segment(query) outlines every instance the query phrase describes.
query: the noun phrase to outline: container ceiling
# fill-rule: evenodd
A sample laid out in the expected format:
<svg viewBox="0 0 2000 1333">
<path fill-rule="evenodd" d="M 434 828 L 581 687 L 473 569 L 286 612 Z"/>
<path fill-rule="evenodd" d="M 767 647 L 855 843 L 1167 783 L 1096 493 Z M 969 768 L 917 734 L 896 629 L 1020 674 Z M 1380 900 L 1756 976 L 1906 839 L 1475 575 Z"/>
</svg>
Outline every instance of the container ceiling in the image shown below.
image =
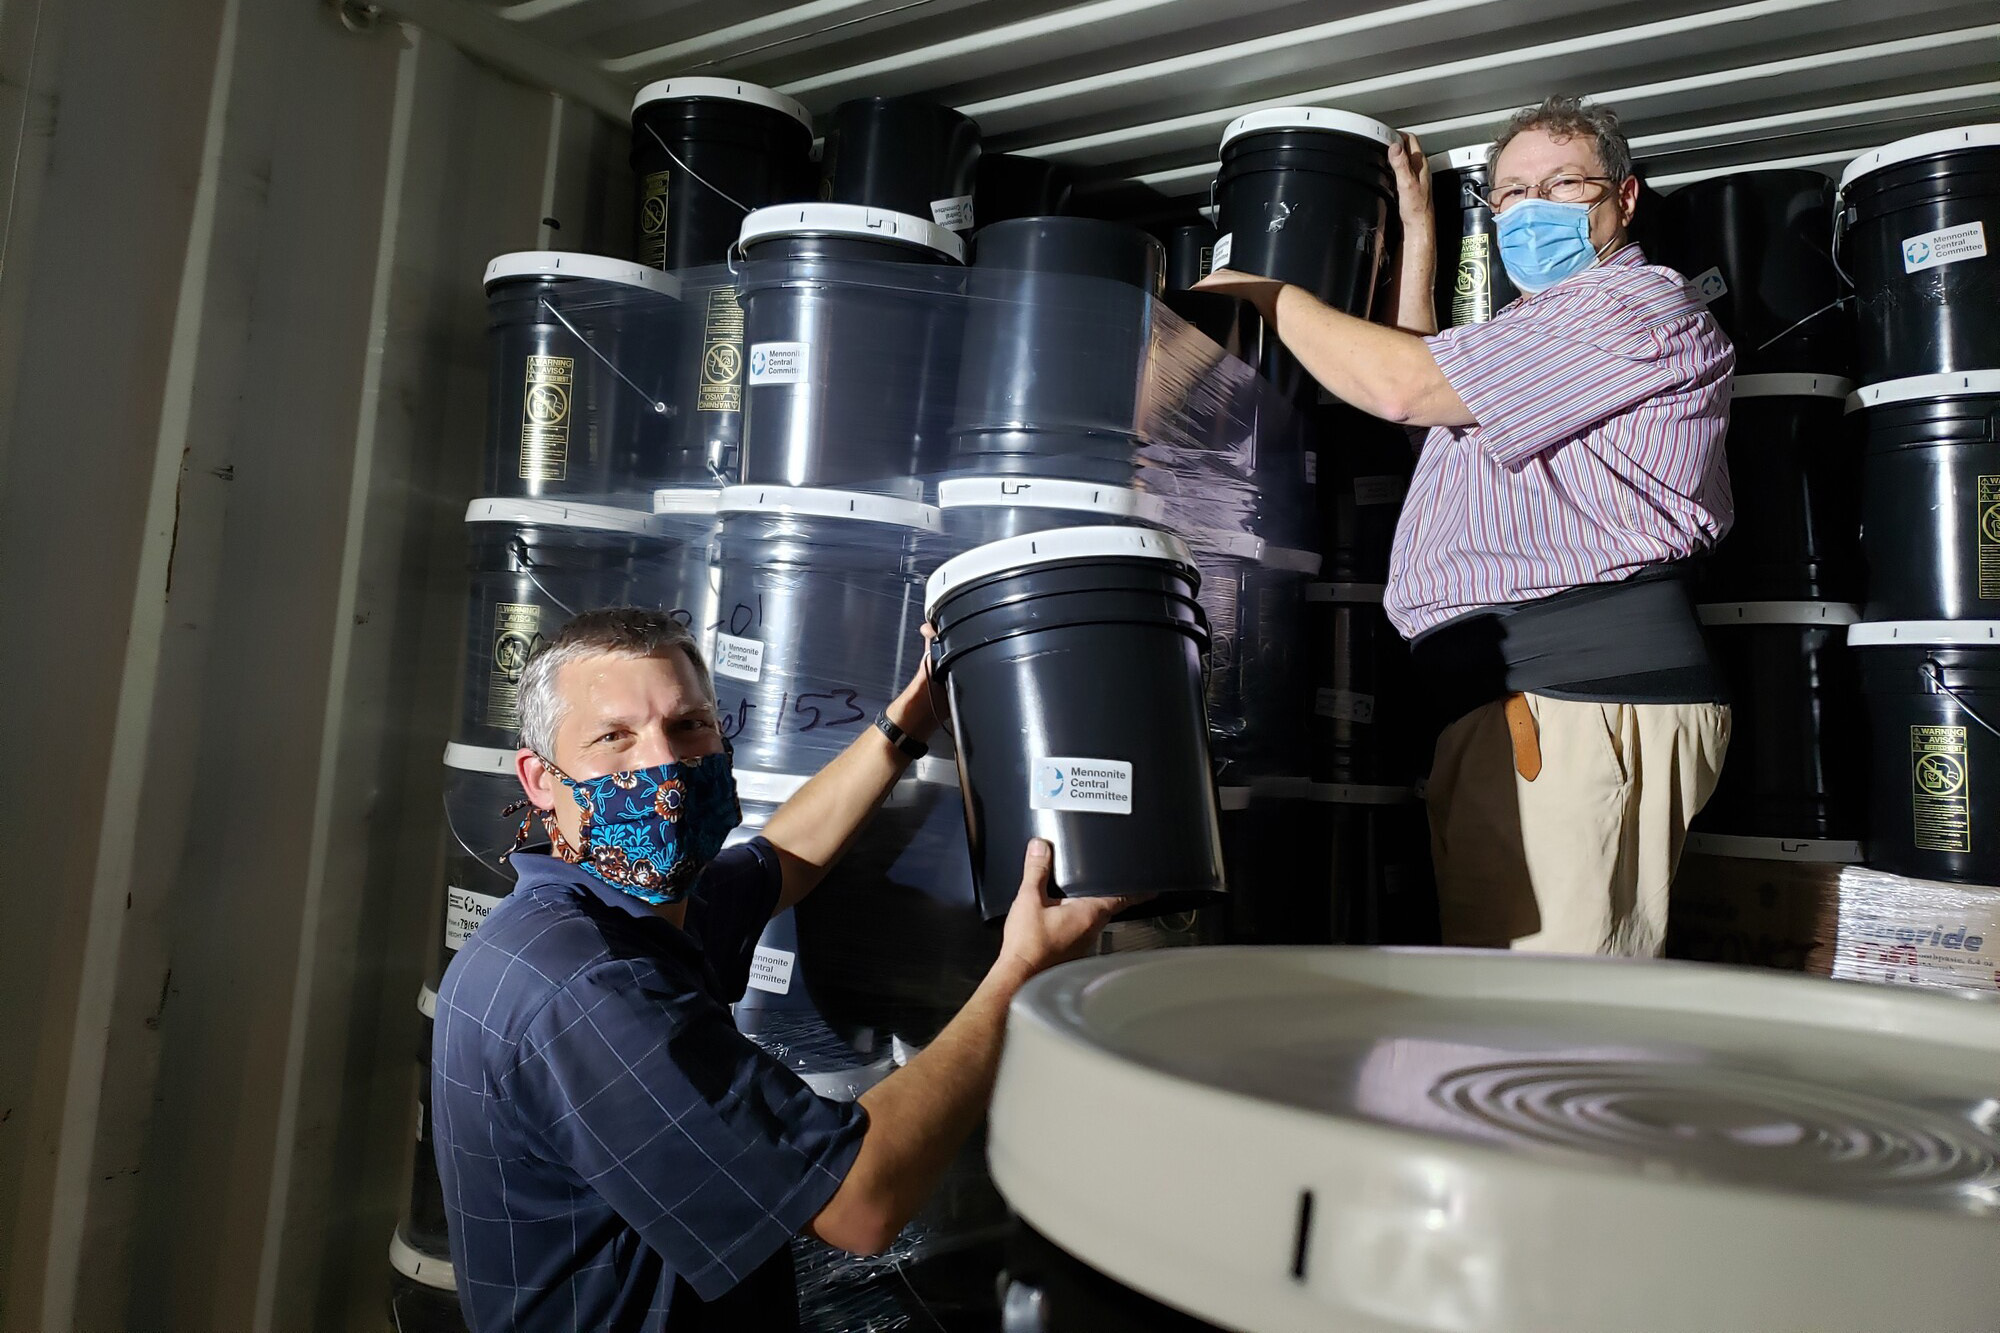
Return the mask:
<svg viewBox="0 0 2000 1333">
<path fill-rule="evenodd" d="M 1314 103 L 1363 113 L 1417 132 L 1432 152 L 1484 141 L 1508 112 L 1554 91 L 1589 93 L 1619 109 L 1651 181 L 1666 187 L 1729 169 L 1780 164 L 1832 169 L 1871 145 L 1944 126 L 2000 119 L 2000 9 L 1989 0 L 1764 0 L 1727 5 L 1680 0 L 1428 0 L 1386 5 L 1350 0 L 1091 0 L 823 0 L 791 5 L 755 0 L 392 0 L 383 7 L 517 74 L 626 118 L 632 92 L 649 80 L 686 73 L 737 77 L 780 88 L 822 115 L 849 97 L 919 93 L 953 104 L 979 121 L 987 150 L 1025 153 L 1069 163 L 1085 191 L 1111 192 L 1134 180 L 1176 200 L 1197 201 L 1208 189 L 1222 127 L 1238 115 L 1263 107 Z"/>
</svg>

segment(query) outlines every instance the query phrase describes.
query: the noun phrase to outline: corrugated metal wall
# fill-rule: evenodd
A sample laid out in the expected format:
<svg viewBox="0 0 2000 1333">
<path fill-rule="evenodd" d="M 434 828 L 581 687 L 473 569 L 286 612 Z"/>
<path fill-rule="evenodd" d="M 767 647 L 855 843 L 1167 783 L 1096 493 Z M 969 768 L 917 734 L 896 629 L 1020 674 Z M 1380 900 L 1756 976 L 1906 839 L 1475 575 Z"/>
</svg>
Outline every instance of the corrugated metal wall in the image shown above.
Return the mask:
<svg viewBox="0 0 2000 1333">
<path fill-rule="evenodd" d="M 415 1001 L 437 896 L 439 761 L 458 671 L 463 507 L 475 484 L 486 384 L 479 268 L 492 252 L 543 245 L 623 248 L 622 133 L 593 113 L 490 71 L 442 41 L 387 23 L 356 33 L 316 0 L 7 0 L 0 10 L 0 113 L 14 145 L 0 253 L 0 596 L 12 634 L 0 662 L 8 729 L 0 938 L 0 1330 L 382 1328 L 388 1236 L 401 1200 L 413 1134 Z"/>
</svg>

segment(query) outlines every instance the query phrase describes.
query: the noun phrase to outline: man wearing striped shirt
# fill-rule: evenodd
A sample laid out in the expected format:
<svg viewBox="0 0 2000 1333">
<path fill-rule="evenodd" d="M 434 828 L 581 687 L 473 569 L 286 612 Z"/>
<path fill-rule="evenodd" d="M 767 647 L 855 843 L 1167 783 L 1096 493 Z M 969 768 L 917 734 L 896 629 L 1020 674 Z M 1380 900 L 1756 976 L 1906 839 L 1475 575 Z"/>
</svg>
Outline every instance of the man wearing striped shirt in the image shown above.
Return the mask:
<svg viewBox="0 0 2000 1333">
<path fill-rule="evenodd" d="M 1304 367 L 1344 402 L 1426 432 L 1396 537 L 1385 603 L 1443 720 L 1427 790 L 1445 943 L 1557 951 L 1656 955 L 1665 943 L 1668 886 L 1691 820 L 1712 793 L 1728 743 L 1730 718 L 1678 569 L 1725 534 L 1734 513 L 1723 450 L 1734 350 L 1677 272 L 1650 264 L 1628 233 L 1639 193 L 1625 140 L 1611 111 L 1557 96 L 1512 118 L 1494 144 L 1488 170 L 1502 258 L 1522 295 L 1489 322 L 1438 332 L 1431 298 L 1436 251 L 1427 163 L 1411 135 L 1392 150 L 1404 238 L 1392 329 L 1335 312 L 1300 289 L 1228 272 L 1214 284 L 1251 299 Z"/>
</svg>

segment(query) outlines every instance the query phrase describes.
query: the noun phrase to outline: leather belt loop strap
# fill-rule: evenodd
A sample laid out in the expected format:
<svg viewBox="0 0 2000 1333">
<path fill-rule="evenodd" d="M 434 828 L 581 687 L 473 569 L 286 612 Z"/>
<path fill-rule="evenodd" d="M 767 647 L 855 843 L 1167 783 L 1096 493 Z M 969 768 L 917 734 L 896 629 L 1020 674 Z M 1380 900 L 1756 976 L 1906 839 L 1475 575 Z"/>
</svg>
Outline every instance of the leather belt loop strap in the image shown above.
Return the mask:
<svg viewBox="0 0 2000 1333">
<path fill-rule="evenodd" d="M 1525 694 L 1513 693 L 1505 699 L 1503 708 L 1512 744 L 1516 771 L 1523 780 L 1533 783 L 1542 770 L 1542 758 L 1536 721 Z"/>
</svg>

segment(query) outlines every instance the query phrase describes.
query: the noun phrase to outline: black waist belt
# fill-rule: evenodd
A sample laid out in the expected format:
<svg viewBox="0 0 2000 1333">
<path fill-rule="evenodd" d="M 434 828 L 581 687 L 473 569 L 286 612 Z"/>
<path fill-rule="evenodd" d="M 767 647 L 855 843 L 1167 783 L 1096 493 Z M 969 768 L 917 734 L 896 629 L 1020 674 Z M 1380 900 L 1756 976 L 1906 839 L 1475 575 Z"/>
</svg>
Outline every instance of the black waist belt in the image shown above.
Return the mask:
<svg viewBox="0 0 2000 1333">
<path fill-rule="evenodd" d="M 1419 635 L 1411 644 L 1414 664 L 1444 723 L 1511 693 L 1530 692 L 1561 699 L 1625 703 L 1695 703 L 1724 701 L 1724 693 L 1706 647 L 1684 583 L 1675 568 L 1664 566 L 1619 583 L 1585 586 L 1532 602 L 1492 606 L 1463 614 Z"/>
</svg>

